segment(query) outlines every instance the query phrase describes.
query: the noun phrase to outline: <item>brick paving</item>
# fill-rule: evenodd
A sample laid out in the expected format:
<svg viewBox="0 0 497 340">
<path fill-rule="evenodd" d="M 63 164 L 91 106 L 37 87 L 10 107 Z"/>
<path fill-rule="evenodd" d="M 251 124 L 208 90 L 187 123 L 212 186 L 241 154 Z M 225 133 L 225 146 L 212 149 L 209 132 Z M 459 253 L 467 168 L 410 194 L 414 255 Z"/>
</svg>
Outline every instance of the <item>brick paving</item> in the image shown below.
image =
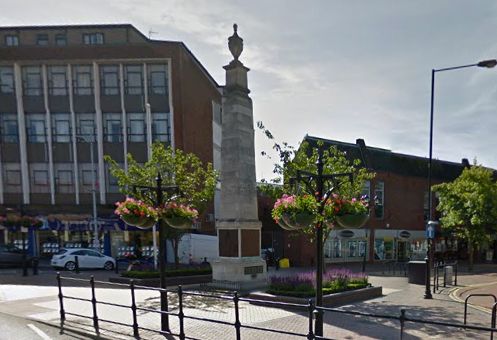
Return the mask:
<svg viewBox="0 0 497 340">
<path fill-rule="evenodd" d="M 384 286 L 384 297 L 344 306 L 343 310 L 350 310 L 389 315 L 400 315 L 400 308 L 406 308 L 406 316 L 427 320 L 463 323 L 463 305 L 451 299 L 449 295 L 453 287 L 444 288 L 430 300 L 423 299 L 424 286 L 407 284 L 407 278 L 370 275 L 370 281 L 375 285 Z M 49 284 L 47 280 L 53 281 L 53 273 L 44 277 L 41 275 L 33 280 L 47 282 L 45 287 L 28 285 L 29 280 L 23 281 L 24 286 L 16 284 L 0 286 L 0 312 L 12 314 L 58 324 L 59 320 L 57 293 L 57 288 Z M 324 328 L 325 336 L 336 339 L 399 339 L 400 329 L 398 320 L 391 320 L 360 317 L 327 312 L 324 317 L 325 324 Z M 305 311 L 289 310 L 260 306 L 240 301 L 240 320 L 242 324 L 256 327 L 277 329 L 306 334 L 308 329 L 308 319 Z M 198 297 L 186 297 L 184 315 L 234 322 L 234 310 L 232 301 Z M 405 339 L 426 339 L 430 338 L 461 339 L 489 339 L 488 333 L 412 323 L 407 322 Z M 235 327 L 197 320 L 185 319 L 185 332 L 189 338 L 218 340 L 235 338 Z M 102 318 L 121 322 L 132 325 L 131 310 L 117 307 L 98 305 L 98 314 Z M 131 301 L 129 291 L 119 289 L 97 288 L 97 300 L 129 305 Z M 132 339 L 132 327 L 117 326 L 101 322 L 102 335 L 111 339 Z M 463 285 L 497 282 L 496 273 L 478 273 L 469 275 L 461 275 L 458 282 Z M 302 339 L 306 337 L 295 337 L 247 329 L 241 329 L 242 339 Z M 157 292 L 137 290 L 138 306 L 156 308 L 160 305 Z M 91 316 L 91 304 L 72 300 L 65 300 L 66 311 Z M 158 314 L 141 311 L 138 317 L 139 326 L 157 329 L 160 323 Z M 490 314 L 476 309 L 470 309 L 468 319 L 471 324 L 490 326 Z M 92 332 L 91 320 L 68 316 L 67 325 Z M 91 293 L 88 288 L 73 286 L 64 288 L 64 294 L 74 296 L 89 298 Z M 163 339 L 163 336 L 143 330 L 139 332 L 143 339 Z M 171 330 L 175 333 L 179 331 L 178 317 L 171 316 Z M 169 302 L 176 312 L 177 299 L 172 293 Z M 290 275 L 296 271 L 281 271 L 280 274 Z M 80 277 L 87 277 L 89 273 L 81 273 Z M 0 277 L 0 281 L 4 283 L 6 275 Z M 491 266 L 487 272 L 495 269 Z M 102 273 L 102 277 L 110 274 Z M 177 339 L 172 336 L 166 338 Z"/>
</svg>

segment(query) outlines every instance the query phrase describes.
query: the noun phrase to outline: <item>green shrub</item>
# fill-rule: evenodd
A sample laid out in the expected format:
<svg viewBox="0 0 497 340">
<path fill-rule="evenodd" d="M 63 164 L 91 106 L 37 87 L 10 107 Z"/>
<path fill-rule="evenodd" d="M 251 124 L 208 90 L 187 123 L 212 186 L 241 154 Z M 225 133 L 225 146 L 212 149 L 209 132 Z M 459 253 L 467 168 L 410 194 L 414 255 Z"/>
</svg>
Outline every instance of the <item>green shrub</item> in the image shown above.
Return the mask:
<svg viewBox="0 0 497 340">
<path fill-rule="evenodd" d="M 186 269 L 168 270 L 166 272 L 166 277 L 194 276 L 195 275 L 207 275 L 212 274 L 212 268 L 184 268 Z M 160 278 L 160 273 L 157 271 L 129 271 L 121 273 L 122 278 L 123 277 L 139 279 L 145 279 Z"/>
</svg>

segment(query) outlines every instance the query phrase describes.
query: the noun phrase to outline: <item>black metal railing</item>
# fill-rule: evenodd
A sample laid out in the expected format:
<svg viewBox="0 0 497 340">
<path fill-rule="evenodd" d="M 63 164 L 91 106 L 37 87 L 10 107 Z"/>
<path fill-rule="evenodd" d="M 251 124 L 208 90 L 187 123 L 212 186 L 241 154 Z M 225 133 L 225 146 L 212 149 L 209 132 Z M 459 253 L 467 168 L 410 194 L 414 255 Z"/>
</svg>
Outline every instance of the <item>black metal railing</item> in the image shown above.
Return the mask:
<svg viewBox="0 0 497 340">
<path fill-rule="evenodd" d="M 101 323 L 107 323 L 132 328 L 134 338 L 140 338 L 140 331 L 147 331 L 160 334 L 177 336 L 182 340 L 187 338 L 185 331 L 185 323 L 187 319 L 207 322 L 229 326 L 234 328 L 237 340 L 242 338 L 241 329 L 296 336 L 313 340 L 317 339 L 324 340 L 333 340 L 331 338 L 316 335 L 314 322 L 316 314 L 326 312 L 380 319 L 395 320 L 399 321 L 399 339 L 403 339 L 405 332 L 405 323 L 414 323 L 434 325 L 460 329 L 490 332 L 491 339 L 493 339 L 493 332 L 497 331 L 495 325 L 497 302 L 493 308 L 491 327 L 487 327 L 440 321 L 413 318 L 409 317 L 405 309 L 401 309 L 399 315 L 391 315 L 370 313 L 318 306 L 315 306 L 313 300 L 309 299 L 307 304 L 269 301 L 242 297 L 236 292 L 232 295 L 217 295 L 183 290 L 181 285 L 176 290 L 141 286 L 135 285 L 132 279 L 129 284 L 104 282 L 95 280 L 93 276 L 87 279 L 63 277 L 57 272 L 58 293 L 61 331 L 63 330 L 68 315 L 87 319 L 91 321 L 96 334 L 100 334 Z M 263 306 L 300 310 L 307 315 L 308 326 L 306 331 L 300 333 L 281 329 L 267 328 L 244 324 L 240 320 L 240 301 Z M 186 315 L 184 309 L 184 296 L 200 297 L 231 301 L 234 308 L 234 322 L 190 315 Z M 135 289 L 148 290 L 176 294 L 178 298 L 176 312 L 137 306 Z M 179 333 L 167 332 L 142 326 L 138 322 L 138 311 L 161 314 L 178 317 L 179 323 Z M 129 290 L 131 297 L 131 305 L 96 300 L 95 284 L 100 284 L 117 287 Z M 100 318 L 98 314 L 98 305 L 103 305 L 129 309 L 132 317 L 132 324 Z M 91 299 L 73 296 L 63 295 L 63 281 L 75 281 L 88 283 L 91 289 Z M 65 308 L 64 299 L 89 302 L 92 304 L 92 316 L 69 312 Z"/>
<path fill-rule="evenodd" d="M 433 277 L 433 293 L 437 293 L 440 288 L 440 274 L 442 271 L 443 287 L 446 288 L 447 286 L 447 268 L 452 266 L 453 270 L 452 274 L 453 276 L 453 284 L 449 283 L 452 285 L 457 286 L 458 272 L 458 261 L 450 262 L 438 261 L 440 262 L 435 263 L 433 269 L 434 274 Z"/>
</svg>

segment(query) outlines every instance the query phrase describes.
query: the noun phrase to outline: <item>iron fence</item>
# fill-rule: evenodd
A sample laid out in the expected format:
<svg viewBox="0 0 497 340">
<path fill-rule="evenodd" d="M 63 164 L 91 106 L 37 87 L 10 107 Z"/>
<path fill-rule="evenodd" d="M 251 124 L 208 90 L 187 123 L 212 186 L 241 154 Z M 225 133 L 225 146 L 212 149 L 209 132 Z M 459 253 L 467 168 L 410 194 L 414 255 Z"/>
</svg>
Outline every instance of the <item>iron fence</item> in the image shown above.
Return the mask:
<svg viewBox="0 0 497 340">
<path fill-rule="evenodd" d="M 234 328 L 237 340 L 242 339 L 241 329 L 248 329 L 272 333 L 296 336 L 312 340 L 334 340 L 327 337 L 315 334 L 315 328 L 314 321 L 317 314 L 328 312 L 380 319 L 395 320 L 399 322 L 399 339 L 403 339 L 405 332 L 405 323 L 414 323 L 434 325 L 467 330 L 490 332 L 491 339 L 493 339 L 493 332 L 497 330 L 495 326 L 495 315 L 497 308 L 497 302 L 494 306 L 491 323 L 491 327 L 487 327 L 457 323 L 411 318 L 405 309 L 400 309 L 399 315 L 391 315 L 360 312 L 314 305 L 313 299 L 309 299 L 306 304 L 269 301 L 242 297 L 236 292 L 232 295 L 209 294 L 191 291 L 186 291 L 180 286 L 176 289 L 165 289 L 135 285 L 132 279 L 129 284 L 104 282 L 95 280 L 93 276 L 87 279 L 64 277 L 57 273 L 58 293 L 61 331 L 63 330 L 67 315 L 79 317 L 91 320 L 96 333 L 100 335 L 100 323 L 107 323 L 132 328 L 134 338 L 140 338 L 140 331 L 147 331 L 164 335 L 173 335 L 182 340 L 188 338 L 185 332 L 185 320 L 194 320 L 226 325 Z M 301 333 L 279 329 L 260 327 L 241 323 L 239 302 L 241 301 L 259 305 L 299 310 L 304 312 L 307 316 L 307 329 Z M 234 322 L 188 315 L 184 311 L 184 296 L 211 298 L 233 302 L 234 312 Z M 165 293 L 177 294 L 178 299 L 176 312 L 137 306 L 135 289 L 150 290 Z M 179 322 L 179 333 L 167 332 L 142 326 L 138 322 L 138 311 L 168 315 L 177 317 Z M 129 305 L 97 300 L 95 290 L 95 284 L 102 284 L 130 290 L 131 304 Z M 132 324 L 104 319 L 98 316 L 98 304 L 129 309 L 132 316 Z M 62 287 L 62 280 L 84 282 L 88 283 L 91 290 L 91 299 L 74 296 L 63 295 Z M 92 304 L 92 316 L 65 311 L 64 299 L 89 302 Z"/>
</svg>

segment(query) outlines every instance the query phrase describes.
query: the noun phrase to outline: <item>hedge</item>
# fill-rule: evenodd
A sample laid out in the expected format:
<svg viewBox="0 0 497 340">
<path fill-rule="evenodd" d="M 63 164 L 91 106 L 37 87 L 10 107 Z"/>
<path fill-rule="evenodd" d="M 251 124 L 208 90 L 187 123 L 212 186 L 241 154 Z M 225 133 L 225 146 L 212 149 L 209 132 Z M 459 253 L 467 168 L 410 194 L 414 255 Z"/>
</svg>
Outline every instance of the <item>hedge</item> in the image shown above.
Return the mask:
<svg viewBox="0 0 497 340">
<path fill-rule="evenodd" d="M 195 275 L 208 275 L 212 274 L 212 268 L 196 268 L 194 269 L 188 269 L 166 270 L 166 277 L 194 276 Z M 145 279 L 160 278 L 160 273 L 157 271 L 129 271 L 121 273 L 122 278 L 123 277 L 138 279 Z"/>
</svg>

